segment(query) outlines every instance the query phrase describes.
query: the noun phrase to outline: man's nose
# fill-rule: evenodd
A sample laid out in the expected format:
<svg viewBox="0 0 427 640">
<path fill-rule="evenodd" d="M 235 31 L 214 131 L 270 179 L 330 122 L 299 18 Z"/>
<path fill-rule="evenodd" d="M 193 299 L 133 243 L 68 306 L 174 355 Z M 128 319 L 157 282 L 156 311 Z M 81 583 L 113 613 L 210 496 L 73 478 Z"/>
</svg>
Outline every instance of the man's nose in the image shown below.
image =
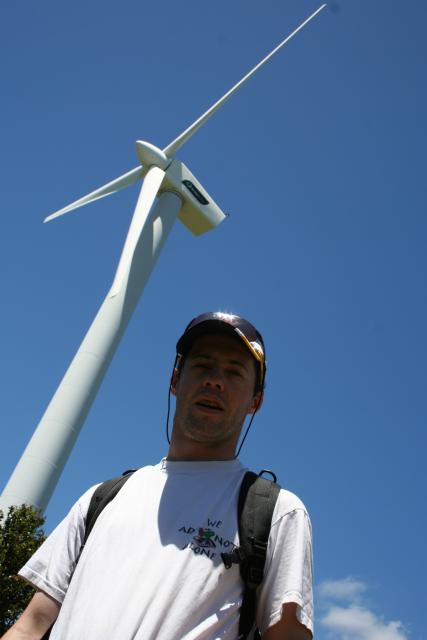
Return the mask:
<svg viewBox="0 0 427 640">
<path fill-rule="evenodd" d="M 206 373 L 204 380 L 204 386 L 209 387 L 215 388 L 221 390 L 224 388 L 224 376 L 219 368 L 214 367 L 209 369 Z"/>
</svg>

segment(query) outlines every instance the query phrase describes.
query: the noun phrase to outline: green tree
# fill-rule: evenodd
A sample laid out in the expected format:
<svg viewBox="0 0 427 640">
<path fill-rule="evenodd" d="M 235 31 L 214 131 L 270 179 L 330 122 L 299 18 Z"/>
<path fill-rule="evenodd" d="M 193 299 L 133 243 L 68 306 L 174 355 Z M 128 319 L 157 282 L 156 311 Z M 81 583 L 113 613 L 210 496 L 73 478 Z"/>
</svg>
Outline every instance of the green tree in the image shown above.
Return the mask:
<svg viewBox="0 0 427 640">
<path fill-rule="evenodd" d="M 0 513 L 0 637 L 14 623 L 26 607 L 33 595 L 35 590 L 16 574 L 46 538 L 42 528 L 45 519 L 39 511 L 30 506 L 23 505 L 18 507 L 10 507 L 6 518 L 1 510 Z"/>
</svg>

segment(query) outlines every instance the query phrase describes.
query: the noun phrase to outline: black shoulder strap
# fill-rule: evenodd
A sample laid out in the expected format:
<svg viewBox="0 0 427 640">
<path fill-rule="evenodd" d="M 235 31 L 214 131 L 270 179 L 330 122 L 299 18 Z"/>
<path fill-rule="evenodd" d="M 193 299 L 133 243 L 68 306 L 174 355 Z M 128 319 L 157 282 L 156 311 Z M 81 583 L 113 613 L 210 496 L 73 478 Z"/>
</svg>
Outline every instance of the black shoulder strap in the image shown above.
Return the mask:
<svg viewBox="0 0 427 640">
<path fill-rule="evenodd" d="M 280 488 L 276 483 L 252 472 L 247 472 L 243 480 L 240 492 L 238 509 L 240 546 L 247 561 L 240 564 L 241 574 L 245 583 L 239 626 L 239 638 L 246 639 L 254 624 L 256 609 L 256 591 L 263 578 L 269 536 L 274 508 L 276 503 Z"/>
<path fill-rule="evenodd" d="M 106 506 L 117 494 L 126 482 L 136 470 L 129 470 L 124 472 L 121 476 L 116 477 L 106 481 L 97 487 L 91 499 L 88 510 L 85 523 L 85 534 L 82 549 L 85 544 L 99 515 Z"/>
<path fill-rule="evenodd" d="M 254 626 L 257 588 L 262 582 L 266 557 L 267 547 L 273 512 L 281 488 L 278 484 L 261 476 L 249 471 L 244 476 L 240 489 L 238 505 L 238 519 L 240 547 L 231 554 L 222 554 L 224 564 L 228 568 L 236 561 L 240 566 L 240 572 L 244 582 L 244 590 L 239 623 L 239 640 L 246 639 Z"/>
</svg>

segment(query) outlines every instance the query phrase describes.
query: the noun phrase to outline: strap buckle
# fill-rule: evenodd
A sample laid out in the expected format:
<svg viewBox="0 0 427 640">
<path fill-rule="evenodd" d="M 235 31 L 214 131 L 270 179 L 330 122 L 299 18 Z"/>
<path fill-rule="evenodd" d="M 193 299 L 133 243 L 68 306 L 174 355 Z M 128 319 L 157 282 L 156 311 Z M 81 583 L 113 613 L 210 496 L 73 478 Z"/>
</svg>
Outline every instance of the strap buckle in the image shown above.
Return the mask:
<svg viewBox="0 0 427 640">
<path fill-rule="evenodd" d="M 245 559 L 245 555 L 240 547 L 236 547 L 231 553 L 224 552 L 220 554 L 226 569 L 230 569 L 233 564 L 242 564 Z"/>
</svg>

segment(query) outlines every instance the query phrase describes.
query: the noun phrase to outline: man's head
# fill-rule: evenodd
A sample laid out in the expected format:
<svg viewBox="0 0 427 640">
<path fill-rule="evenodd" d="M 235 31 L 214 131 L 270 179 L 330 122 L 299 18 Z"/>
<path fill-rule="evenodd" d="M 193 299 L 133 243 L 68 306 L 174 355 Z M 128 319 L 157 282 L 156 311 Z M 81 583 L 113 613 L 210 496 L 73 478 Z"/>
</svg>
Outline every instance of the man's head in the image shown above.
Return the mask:
<svg viewBox="0 0 427 640">
<path fill-rule="evenodd" d="M 256 391 L 263 391 L 265 381 L 266 367 L 265 348 L 262 336 L 253 325 L 243 318 L 237 315 L 218 311 L 216 312 L 208 312 L 193 318 L 178 341 L 176 347 L 178 362 L 178 367 L 189 351 L 196 338 L 209 334 L 227 334 L 237 338 L 242 341 L 249 351 L 254 359 L 257 374 L 256 381 Z"/>
<path fill-rule="evenodd" d="M 233 457 L 245 417 L 249 414 L 254 414 L 261 404 L 265 377 L 265 351 L 262 337 L 252 325 L 238 316 L 216 312 L 210 312 L 197 317 L 190 322 L 177 344 L 177 363 L 171 380 L 171 389 L 176 397 L 176 409 L 170 456 L 205 459 L 224 459 Z"/>
</svg>

